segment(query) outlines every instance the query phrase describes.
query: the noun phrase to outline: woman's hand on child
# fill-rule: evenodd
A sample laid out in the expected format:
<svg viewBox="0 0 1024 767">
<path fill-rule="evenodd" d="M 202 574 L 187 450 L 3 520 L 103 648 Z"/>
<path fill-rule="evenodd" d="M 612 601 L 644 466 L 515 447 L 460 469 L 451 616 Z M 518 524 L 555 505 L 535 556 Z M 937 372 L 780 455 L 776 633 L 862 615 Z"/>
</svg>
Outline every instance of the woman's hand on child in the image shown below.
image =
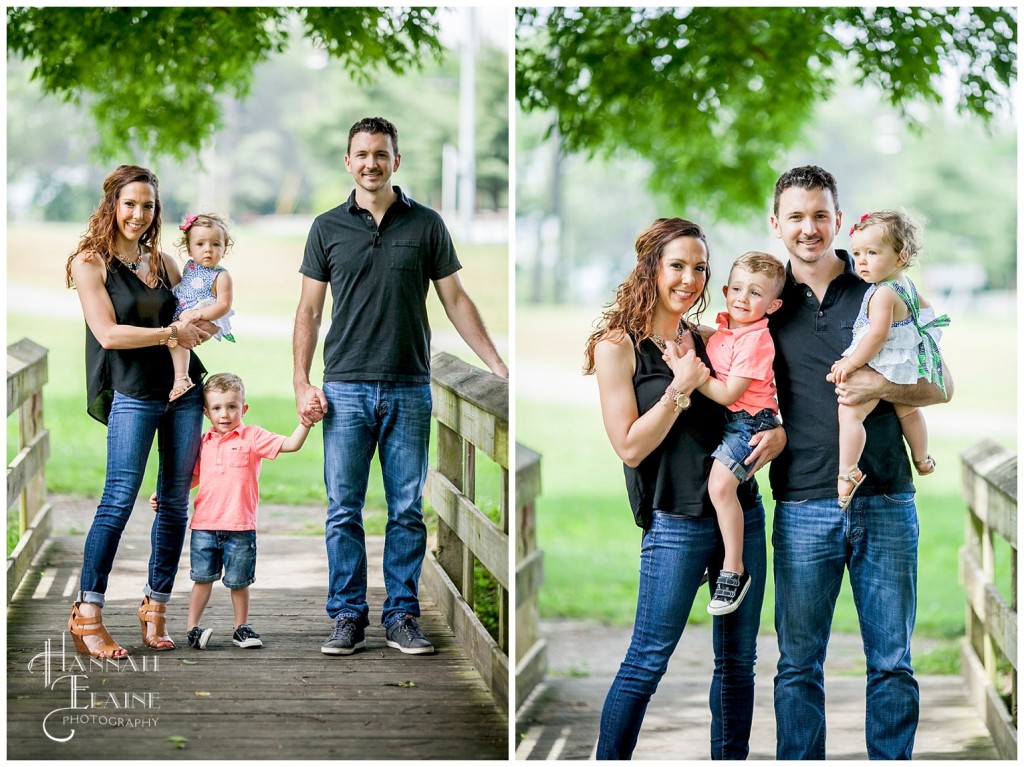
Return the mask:
<svg viewBox="0 0 1024 767">
<path fill-rule="evenodd" d="M 698 357 L 693 349 L 689 349 L 684 353 L 675 342 L 668 340 L 663 358 L 674 373 L 673 383 L 679 391 L 689 392 L 694 390 L 707 381 L 710 376 L 710 371 Z"/>
</svg>

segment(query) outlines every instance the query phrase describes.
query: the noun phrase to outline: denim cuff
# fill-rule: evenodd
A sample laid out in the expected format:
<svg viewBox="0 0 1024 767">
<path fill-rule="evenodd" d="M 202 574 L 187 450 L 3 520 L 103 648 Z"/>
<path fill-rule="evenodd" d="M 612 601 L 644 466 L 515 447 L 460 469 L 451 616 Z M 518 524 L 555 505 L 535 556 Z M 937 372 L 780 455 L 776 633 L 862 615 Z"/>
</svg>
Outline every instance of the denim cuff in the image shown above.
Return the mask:
<svg viewBox="0 0 1024 767">
<path fill-rule="evenodd" d="M 170 601 L 171 595 L 153 591 L 147 583 L 144 589 L 144 595 L 157 602 L 166 603 Z"/>
<path fill-rule="evenodd" d="M 81 603 L 87 603 L 97 605 L 102 609 L 105 605 L 105 596 L 103 593 L 87 591 L 79 591 L 76 596 L 76 602 Z"/>
</svg>

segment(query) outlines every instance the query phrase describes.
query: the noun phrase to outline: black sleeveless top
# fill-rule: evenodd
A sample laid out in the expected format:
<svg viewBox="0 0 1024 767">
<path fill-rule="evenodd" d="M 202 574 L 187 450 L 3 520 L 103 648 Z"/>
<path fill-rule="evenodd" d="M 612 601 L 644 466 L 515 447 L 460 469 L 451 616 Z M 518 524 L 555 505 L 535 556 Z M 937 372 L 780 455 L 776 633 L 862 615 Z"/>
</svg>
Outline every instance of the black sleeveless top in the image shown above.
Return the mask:
<svg viewBox="0 0 1024 767">
<path fill-rule="evenodd" d="M 103 349 L 86 323 L 86 366 L 88 403 L 87 412 L 96 420 L 107 423 L 115 391 L 138 400 L 167 400 L 173 385 L 174 372 L 170 352 L 163 344 L 134 349 Z M 107 268 L 105 286 L 114 309 L 116 323 L 146 328 L 168 327 L 172 321 L 177 300 L 169 288 L 162 284 L 154 288 L 147 285 L 116 259 Z M 208 372 L 194 353 L 190 355 L 189 377 L 198 384 Z"/>
<path fill-rule="evenodd" d="M 634 469 L 624 464 L 627 493 L 636 524 L 646 530 L 650 527 L 654 510 L 687 517 L 698 517 L 715 514 L 714 507 L 708 496 L 708 477 L 714 460 L 711 454 L 721 441 L 728 410 L 697 391 L 691 393 L 691 406 L 677 415 L 675 422 L 661 444 Z M 632 379 L 640 416 L 654 407 L 665 407 L 659 403 L 674 375 L 662 358 L 662 351 L 649 337 L 635 347 L 635 371 Z M 740 483 L 737 493 L 741 505 L 745 510 L 755 506 L 757 494 L 756 480 Z M 713 371 L 702 337 L 695 330 L 692 335 L 697 356 Z"/>
</svg>

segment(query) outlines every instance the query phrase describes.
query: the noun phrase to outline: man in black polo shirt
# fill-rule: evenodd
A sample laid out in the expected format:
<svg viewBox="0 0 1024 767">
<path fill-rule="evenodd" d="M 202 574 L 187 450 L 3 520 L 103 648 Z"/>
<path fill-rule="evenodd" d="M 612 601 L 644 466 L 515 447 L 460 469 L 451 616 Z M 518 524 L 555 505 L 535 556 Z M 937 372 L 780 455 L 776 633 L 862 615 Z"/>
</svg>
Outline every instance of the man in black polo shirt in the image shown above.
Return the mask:
<svg viewBox="0 0 1024 767">
<path fill-rule="evenodd" d="M 487 332 L 476 307 L 461 285 L 457 272 L 461 267 L 441 216 L 406 196 L 391 180 L 401 161 L 396 127 L 382 118 L 365 118 L 350 129 L 345 165 L 356 185 L 347 202 L 317 217 L 310 230 L 300 271 L 303 278 L 293 337 L 295 395 L 302 424 L 324 423 L 325 476 L 328 498 L 326 539 L 329 567 L 328 615 L 335 620 L 335 630 L 320 649 L 326 655 L 349 655 L 364 646 L 369 612 L 366 600 L 367 566 L 362 516 L 371 458 L 379 447 L 388 511 L 383 568 L 387 595 L 381 615 L 388 645 L 408 654 L 432 653 L 433 647 L 419 628 L 418 582 L 426 547 L 426 530 L 422 516 L 422 492 L 426 475 L 431 412 L 429 328 L 425 301 L 431 283 L 456 330 L 493 373 L 507 378 L 508 371 Z M 332 322 L 324 344 L 324 389 L 312 385 L 308 379 L 329 284 L 333 300 Z"/>
<path fill-rule="evenodd" d="M 946 401 L 940 389 L 932 384 L 893 385 L 866 365 L 840 387 L 830 381 L 830 369 L 851 341 L 853 324 L 868 285 L 856 275 L 848 253 L 833 247 L 842 219 L 834 176 L 815 165 L 788 170 L 777 182 L 771 226 L 790 254 L 781 309 L 770 317 L 770 329 L 776 346 L 775 371 L 781 413 L 788 440 L 784 451 L 771 463 L 770 478 L 776 504 L 773 534 L 776 619 L 780 656 L 775 684 L 778 759 L 825 759 L 825 705 L 822 667 L 844 568 L 848 568 L 866 654 L 867 676 L 866 742 L 869 758 L 911 759 L 918 718 L 919 696 L 909 654 L 916 613 L 918 522 L 909 463 L 893 402 L 921 406 Z M 847 509 L 839 509 L 836 478 L 839 470 L 837 402 L 852 404 L 874 398 L 882 400 L 866 420 L 867 442 L 860 464 L 867 478 Z"/>
</svg>

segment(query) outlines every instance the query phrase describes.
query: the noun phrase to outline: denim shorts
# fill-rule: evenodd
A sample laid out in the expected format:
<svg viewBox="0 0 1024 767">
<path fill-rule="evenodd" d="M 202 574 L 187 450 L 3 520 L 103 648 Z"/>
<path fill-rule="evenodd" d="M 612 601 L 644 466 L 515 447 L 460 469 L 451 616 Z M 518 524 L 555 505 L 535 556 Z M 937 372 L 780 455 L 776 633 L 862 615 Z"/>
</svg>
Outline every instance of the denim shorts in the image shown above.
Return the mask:
<svg viewBox="0 0 1024 767">
<path fill-rule="evenodd" d="M 256 553 L 256 531 L 213 531 L 192 529 L 190 542 L 191 580 L 198 583 L 211 583 L 220 579 L 223 570 L 223 584 L 230 589 L 242 589 L 253 583 L 255 579 Z"/>
<path fill-rule="evenodd" d="M 748 478 L 751 466 L 744 463 L 754 449 L 748 444 L 754 433 L 774 429 L 777 425 L 774 412 L 766 408 L 753 415 L 744 410 L 729 413 L 720 445 L 713 451 L 712 456 L 720 461 L 742 482 Z"/>
</svg>

